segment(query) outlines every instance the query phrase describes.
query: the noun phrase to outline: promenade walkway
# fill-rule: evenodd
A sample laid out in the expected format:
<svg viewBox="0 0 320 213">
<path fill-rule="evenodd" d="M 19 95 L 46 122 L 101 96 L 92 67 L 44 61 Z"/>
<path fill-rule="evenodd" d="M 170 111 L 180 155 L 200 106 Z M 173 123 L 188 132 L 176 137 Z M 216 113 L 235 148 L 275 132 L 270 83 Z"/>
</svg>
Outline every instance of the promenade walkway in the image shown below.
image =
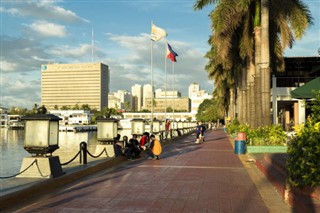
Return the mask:
<svg viewBox="0 0 320 213">
<path fill-rule="evenodd" d="M 252 212 L 256 213 L 271 212 L 291 212 L 290 207 L 283 203 L 280 197 L 273 187 L 255 167 L 253 163 L 245 159 L 245 155 L 241 156 L 233 153 L 233 148 L 226 134 L 221 130 L 206 130 L 206 142 L 199 144 L 195 144 L 195 134 L 183 137 L 164 147 L 164 151 L 161 160 L 148 160 L 144 157 L 133 161 L 129 161 L 110 169 L 104 170 L 72 183 L 62 189 L 58 189 L 19 207 L 14 208 L 9 212 L 140 212 L 214 212 Z"/>
</svg>

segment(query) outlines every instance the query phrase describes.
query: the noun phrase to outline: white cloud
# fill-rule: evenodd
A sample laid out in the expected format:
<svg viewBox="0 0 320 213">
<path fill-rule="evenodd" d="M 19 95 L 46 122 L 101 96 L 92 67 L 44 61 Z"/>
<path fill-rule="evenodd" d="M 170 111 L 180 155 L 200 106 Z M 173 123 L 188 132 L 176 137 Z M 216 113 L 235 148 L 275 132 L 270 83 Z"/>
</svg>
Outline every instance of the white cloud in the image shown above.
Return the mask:
<svg viewBox="0 0 320 213">
<path fill-rule="evenodd" d="M 28 27 L 32 32 L 33 30 L 34 35 L 36 35 L 36 37 L 60 37 L 58 38 L 66 37 L 67 32 L 64 26 L 44 21 L 37 21 L 26 27 Z"/>
<path fill-rule="evenodd" d="M 58 47 L 52 50 L 53 54 L 56 55 L 67 57 L 78 57 L 87 55 L 92 53 L 92 46 L 88 44 L 81 44 L 77 47 L 73 47 L 66 45 L 67 46 Z"/>
<path fill-rule="evenodd" d="M 1 71 L 6 72 L 14 71 L 17 67 L 18 65 L 15 63 L 10 62 L 3 60 L 1 60 L 1 64 L 0 69 Z"/>
<path fill-rule="evenodd" d="M 24 16 L 29 17 L 27 16 L 43 19 L 49 19 L 57 21 L 62 21 L 71 23 L 82 22 L 88 23 L 90 22 L 86 19 L 80 17 L 75 13 L 69 10 L 67 10 L 55 4 L 58 2 L 50 1 L 18 1 L 16 2 L 7 2 L 5 3 L 10 3 L 14 6 L 13 7 L 8 9 L 3 7 L 1 8 L 1 12 L 5 12 L 14 15 Z"/>
<path fill-rule="evenodd" d="M 10 107 L 15 106 L 24 107 L 30 109 L 34 104 L 35 103 L 40 103 L 41 84 L 40 80 L 25 80 L 25 76 L 4 76 L 3 75 L 2 80 L 1 91 L 2 89 L 1 99 L 2 105 Z"/>
<path fill-rule="evenodd" d="M 151 48 L 149 35 L 145 34 L 141 34 L 140 36 L 119 36 L 112 34 L 107 34 L 111 40 L 117 43 L 121 46 L 120 50 L 112 51 L 112 59 L 105 60 L 111 69 L 111 90 L 113 91 L 125 89 L 130 91 L 133 84 L 137 83 L 142 85 L 151 83 Z M 212 82 L 208 80 L 206 71 L 204 69 L 205 64 L 207 63 L 205 58 L 203 57 L 204 53 L 187 43 L 173 40 L 169 42 L 172 47 L 179 55 L 175 64 L 175 89 L 179 90 L 186 97 L 190 83 L 197 82 L 209 92 L 212 92 Z M 155 88 L 164 88 L 165 82 L 165 45 L 164 41 L 153 43 L 153 76 Z M 167 64 L 167 84 L 171 90 L 173 85 L 172 64 L 168 59 Z"/>
</svg>

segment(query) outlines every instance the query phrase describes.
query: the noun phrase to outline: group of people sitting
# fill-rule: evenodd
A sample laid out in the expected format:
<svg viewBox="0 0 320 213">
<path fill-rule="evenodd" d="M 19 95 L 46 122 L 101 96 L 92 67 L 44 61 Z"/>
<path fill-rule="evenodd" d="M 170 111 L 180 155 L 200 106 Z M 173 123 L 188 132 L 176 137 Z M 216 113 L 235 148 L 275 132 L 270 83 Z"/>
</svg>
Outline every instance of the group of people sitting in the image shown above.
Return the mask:
<svg viewBox="0 0 320 213">
<path fill-rule="evenodd" d="M 125 156 L 130 160 L 137 159 L 135 158 L 140 158 L 141 152 L 145 152 L 149 159 L 160 159 L 160 155 L 162 151 L 162 147 L 160 141 L 156 139 L 155 135 L 151 135 L 147 132 L 144 132 L 139 141 L 138 142 L 138 138 L 137 134 L 133 134 L 131 139 L 130 137 L 129 141 L 127 136 L 123 136 L 123 141 L 120 141 L 120 135 L 117 136 L 115 146 L 115 155 L 118 156 Z"/>
</svg>

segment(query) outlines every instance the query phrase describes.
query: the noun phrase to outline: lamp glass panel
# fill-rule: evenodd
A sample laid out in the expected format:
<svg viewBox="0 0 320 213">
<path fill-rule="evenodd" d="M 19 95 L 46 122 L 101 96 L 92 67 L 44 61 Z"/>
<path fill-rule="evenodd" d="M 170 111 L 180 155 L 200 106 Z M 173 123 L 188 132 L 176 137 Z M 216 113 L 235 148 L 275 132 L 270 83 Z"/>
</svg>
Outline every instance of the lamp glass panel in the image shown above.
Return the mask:
<svg viewBox="0 0 320 213">
<path fill-rule="evenodd" d="M 118 123 L 117 122 L 113 122 L 113 136 L 116 137 L 118 133 Z"/>
<path fill-rule="evenodd" d="M 159 132 L 160 130 L 160 122 L 154 122 L 153 125 L 153 132 Z"/>
<path fill-rule="evenodd" d="M 142 134 L 144 131 L 144 123 L 142 122 L 132 122 L 132 134 Z"/>
<path fill-rule="evenodd" d="M 49 134 L 49 121 L 47 120 L 43 121 L 35 120 L 29 120 L 31 121 L 26 121 L 25 126 L 25 140 L 24 145 L 27 147 L 48 147 Z"/>
<path fill-rule="evenodd" d="M 113 123 L 109 122 L 98 122 L 97 125 L 97 139 L 112 139 L 117 135 L 114 135 Z"/>
<path fill-rule="evenodd" d="M 59 129 L 58 121 L 50 121 L 49 124 L 50 124 L 49 135 L 49 146 L 58 145 L 59 131 L 58 127 Z"/>
</svg>

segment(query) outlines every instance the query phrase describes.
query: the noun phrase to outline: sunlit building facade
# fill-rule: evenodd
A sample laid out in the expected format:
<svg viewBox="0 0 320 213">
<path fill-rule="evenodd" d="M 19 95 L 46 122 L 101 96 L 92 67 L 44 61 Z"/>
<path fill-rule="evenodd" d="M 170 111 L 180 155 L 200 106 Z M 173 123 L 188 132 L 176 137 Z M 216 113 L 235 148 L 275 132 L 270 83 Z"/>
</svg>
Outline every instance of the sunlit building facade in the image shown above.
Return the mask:
<svg viewBox="0 0 320 213">
<path fill-rule="evenodd" d="M 108 106 L 109 76 L 109 68 L 107 65 L 100 63 L 83 63 L 81 64 L 46 64 L 41 66 L 42 79 L 41 86 L 41 105 L 44 105 L 48 110 L 59 109 L 64 106 L 72 108 L 76 105 L 80 107 L 87 104 L 92 109 L 96 109 L 100 111 L 103 108 Z"/>
</svg>

